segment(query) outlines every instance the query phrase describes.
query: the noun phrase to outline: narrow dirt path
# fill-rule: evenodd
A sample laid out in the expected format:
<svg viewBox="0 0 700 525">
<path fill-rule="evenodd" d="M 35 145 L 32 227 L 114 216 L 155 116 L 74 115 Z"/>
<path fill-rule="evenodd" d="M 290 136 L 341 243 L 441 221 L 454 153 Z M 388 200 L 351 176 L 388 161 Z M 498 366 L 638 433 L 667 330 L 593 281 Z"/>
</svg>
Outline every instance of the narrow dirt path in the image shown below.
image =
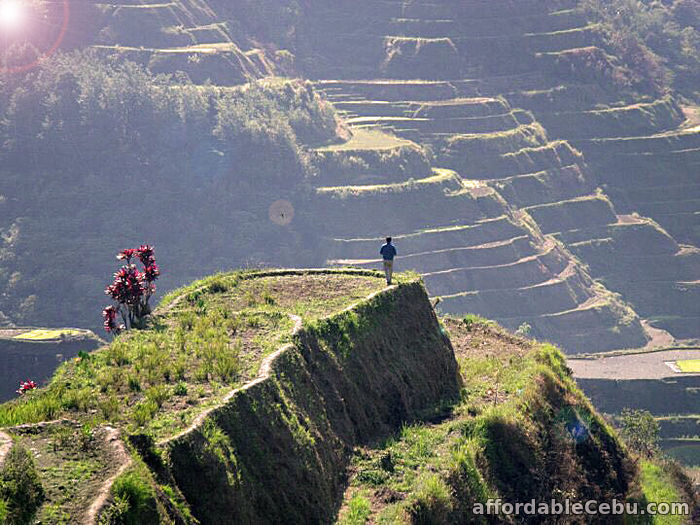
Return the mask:
<svg viewBox="0 0 700 525">
<path fill-rule="evenodd" d="M 1 468 L 7 455 L 12 447 L 13 443 L 11 437 L 7 434 L 1 431 L 0 432 L 0 468 Z"/>
<path fill-rule="evenodd" d="M 111 488 L 115 480 L 134 462 L 119 437 L 119 431 L 115 429 L 110 429 L 109 439 L 116 457 L 123 459 L 117 471 L 104 482 L 97 497 L 91 505 L 82 523 L 86 525 L 96 525 L 100 514 L 104 509 L 109 499 Z M 190 426 L 176 435 L 160 441 L 158 445 L 163 446 L 199 428 L 213 411 L 225 404 L 239 392 L 247 390 L 270 377 L 274 361 L 284 352 L 294 347 L 292 343 L 283 346 L 273 353 L 265 358 L 261 364 L 257 377 L 244 385 L 229 392 L 216 406 L 212 407 L 198 415 Z M 373 293 L 343 310 L 344 311 L 351 310 L 361 303 L 370 300 L 375 296 L 397 287 L 396 285 L 391 285 Z M 293 314 L 288 314 L 295 324 L 291 332 L 292 336 L 301 330 L 303 321 L 300 316 Z"/>
<path fill-rule="evenodd" d="M 118 429 L 111 427 L 105 427 L 107 433 L 104 439 L 112 455 L 113 461 L 118 464 L 117 470 L 106 480 L 102 484 L 98 493 L 88 510 L 82 522 L 86 525 L 91 525 L 96 524 L 101 511 L 104 509 L 110 496 L 112 486 L 115 480 L 130 467 L 133 461 L 126 447 L 120 438 L 120 433 Z"/>
<path fill-rule="evenodd" d="M 189 433 L 194 431 L 202 425 L 206 419 L 213 411 L 230 401 L 237 393 L 247 390 L 265 380 L 269 378 L 274 361 L 283 353 L 289 349 L 293 348 L 293 344 L 290 343 L 283 346 L 276 351 L 265 358 L 261 364 L 257 377 L 244 385 L 231 391 L 215 406 L 208 409 L 197 416 L 191 425 L 176 435 L 163 439 L 156 444 L 163 446 L 170 442 L 178 439 Z M 361 300 L 347 307 L 343 311 L 353 310 L 360 303 L 370 300 L 374 297 L 391 289 L 396 288 L 396 285 L 391 285 L 373 293 Z M 294 314 L 288 314 L 290 318 L 295 322 L 291 334 L 294 335 L 302 328 L 302 318 Z"/>
</svg>

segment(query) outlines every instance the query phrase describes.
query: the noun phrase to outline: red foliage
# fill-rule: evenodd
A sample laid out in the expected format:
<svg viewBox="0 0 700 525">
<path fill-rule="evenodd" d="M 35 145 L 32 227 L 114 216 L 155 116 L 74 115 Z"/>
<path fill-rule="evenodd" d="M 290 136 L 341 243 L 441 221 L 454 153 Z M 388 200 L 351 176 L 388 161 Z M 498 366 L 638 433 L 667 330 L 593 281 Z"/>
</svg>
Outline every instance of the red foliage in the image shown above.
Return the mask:
<svg viewBox="0 0 700 525">
<path fill-rule="evenodd" d="M 116 335 L 125 329 L 143 326 L 146 316 L 150 314 L 149 300 L 155 292 L 156 288 L 154 283 L 160 275 L 160 270 L 155 261 L 154 247 L 148 245 L 143 245 L 135 249 L 125 249 L 119 252 L 117 259 L 126 261 L 125 265 L 120 268 L 114 275 L 114 282 L 105 288 L 105 294 L 110 296 L 118 304 L 107 306 L 102 312 L 105 330 Z M 141 270 L 131 261 L 135 258 L 144 266 Z M 123 324 L 117 324 L 117 315 L 122 317 Z"/>
<path fill-rule="evenodd" d="M 20 382 L 20 386 L 18 390 L 17 391 L 20 395 L 24 395 L 26 392 L 31 391 L 37 388 L 38 385 L 33 381 L 31 380 L 26 380 L 28 381 Z"/>
</svg>

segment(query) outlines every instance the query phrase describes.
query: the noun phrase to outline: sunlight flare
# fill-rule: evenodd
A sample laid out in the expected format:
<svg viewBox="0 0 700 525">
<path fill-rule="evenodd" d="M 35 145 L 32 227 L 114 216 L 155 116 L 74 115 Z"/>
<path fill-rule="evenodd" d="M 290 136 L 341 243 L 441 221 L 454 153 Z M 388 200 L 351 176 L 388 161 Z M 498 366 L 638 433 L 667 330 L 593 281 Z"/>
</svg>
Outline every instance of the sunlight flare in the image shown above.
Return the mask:
<svg viewBox="0 0 700 525">
<path fill-rule="evenodd" d="M 5 29 L 12 29 L 21 25 L 24 18 L 24 11 L 22 3 L 16 0 L 0 0 L 0 26 Z"/>
</svg>

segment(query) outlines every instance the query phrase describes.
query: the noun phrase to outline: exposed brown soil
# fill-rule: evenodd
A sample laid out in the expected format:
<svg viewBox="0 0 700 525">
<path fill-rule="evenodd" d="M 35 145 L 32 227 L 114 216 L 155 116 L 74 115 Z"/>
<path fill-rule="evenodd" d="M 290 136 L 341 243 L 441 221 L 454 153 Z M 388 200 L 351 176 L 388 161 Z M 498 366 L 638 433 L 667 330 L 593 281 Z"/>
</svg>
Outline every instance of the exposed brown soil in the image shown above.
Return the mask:
<svg viewBox="0 0 700 525">
<path fill-rule="evenodd" d="M 0 432 L 0 468 L 4 462 L 5 457 L 12 447 L 12 441 L 9 435 L 1 431 Z"/>
<path fill-rule="evenodd" d="M 457 358 L 463 358 L 488 357 L 492 356 L 502 358 L 514 355 L 521 356 L 528 352 L 532 347 L 532 342 L 509 333 L 498 326 L 485 323 L 474 323 L 470 328 L 460 319 L 448 317 L 442 320 L 448 330 Z"/>
<path fill-rule="evenodd" d="M 95 523 L 99 511 L 107 500 L 112 482 L 130 465 L 132 460 L 119 436 L 119 430 L 105 426 L 88 431 L 78 423 L 68 420 L 56 421 L 15 427 L 10 430 L 19 444 L 25 446 L 32 454 L 46 494 L 47 502 L 40 512 L 46 512 L 45 518 L 51 523 Z"/>
<path fill-rule="evenodd" d="M 655 328 L 648 323 L 648 321 L 643 320 L 641 323 L 650 339 L 645 348 L 650 350 L 656 348 L 663 347 L 667 347 L 674 343 L 675 339 L 669 332 L 661 329 Z"/>
</svg>

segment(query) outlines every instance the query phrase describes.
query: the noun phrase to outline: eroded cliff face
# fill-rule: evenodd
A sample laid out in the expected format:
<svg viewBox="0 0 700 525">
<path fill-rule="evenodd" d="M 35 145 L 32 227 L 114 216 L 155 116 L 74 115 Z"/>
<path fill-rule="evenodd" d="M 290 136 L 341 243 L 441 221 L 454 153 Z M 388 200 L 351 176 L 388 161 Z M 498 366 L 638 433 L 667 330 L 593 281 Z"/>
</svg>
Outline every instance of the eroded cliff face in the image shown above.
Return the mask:
<svg viewBox="0 0 700 525">
<path fill-rule="evenodd" d="M 194 516 L 203 523 L 310 523 L 331 521 L 341 501 L 346 469 L 353 446 L 386 437 L 404 423 L 425 415 L 458 397 L 460 382 L 457 365 L 449 339 L 442 332 L 422 284 L 414 282 L 385 291 L 349 310 L 304 327 L 295 334 L 293 342 L 273 360 L 267 377 L 235 394 L 224 406 L 213 411 L 200 426 L 163 444 L 169 459 L 169 475 L 187 500 Z"/>
</svg>

